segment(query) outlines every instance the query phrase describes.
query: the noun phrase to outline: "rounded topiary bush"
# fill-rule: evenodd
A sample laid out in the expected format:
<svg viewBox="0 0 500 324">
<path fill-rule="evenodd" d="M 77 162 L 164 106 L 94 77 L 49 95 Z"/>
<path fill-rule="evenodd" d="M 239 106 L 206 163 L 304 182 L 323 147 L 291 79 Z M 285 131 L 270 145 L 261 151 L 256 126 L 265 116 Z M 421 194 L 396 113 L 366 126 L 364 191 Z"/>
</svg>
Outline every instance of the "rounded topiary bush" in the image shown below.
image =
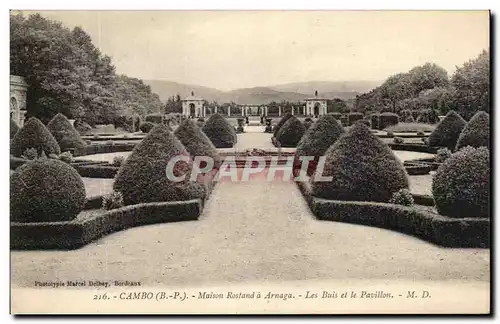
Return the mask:
<svg viewBox="0 0 500 324">
<path fill-rule="evenodd" d="M 309 117 L 305 118 L 305 119 L 303 123 L 304 127 L 306 130 L 310 128 L 314 122 L 313 121 L 310 117 Z"/>
<path fill-rule="evenodd" d="M 69 151 L 72 149 L 82 150 L 81 149 L 85 148 L 86 144 L 81 137 L 79 133 L 73 126 L 67 118 L 67 117 L 60 113 L 57 113 L 53 118 L 47 125 L 47 128 L 52 134 L 58 143 L 60 147 L 61 151 Z"/>
<path fill-rule="evenodd" d="M 80 135 L 84 134 L 88 134 L 92 129 L 92 128 L 89 124 L 84 121 L 80 119 L 76 119 L 73 124 L 74 128 L 78 131 Z"/>
<path fill-rule="evenodd" d="M 211 116 L 205 123 L 202 130 L 211 141 L 216 148 L 228 148 L 233 147 L 236 142 L 236 138 L 237 136 L 234 127 L 230 125 L 228 121 L 220 114 L 216 113 Z"/>
<path fill-rule="evenodd" d="M 428 143 L 430 146 L 441 147 L 446 147 L 450 149 L 450 150 L 454 150 L 456 146 L 459 137 L 466 124 L 466 122 L 459 114 L 454 111 L 450 111 L 436 127 L 429 137 Z"/>
<path fill-rule="evenodd" d="M 166 125 L 160 124 L 155 126 L 141 142 L 137 145 L 121 167 L 116 175 L 114 185 L 114 190 L 122 193 L 125 205 L 142 203 L 168 201 L 178 201 L 187 200 L 204 197 L 206 188 L 202 185 L 189 180 L 192 169 L 192 161 L 186 162 L 177 162 L 174 171 L 174 176 L 186 175 L 185 179 L 180 182 L 171 181 L 167 177 L 166 168 L 169 161 L 173 158 L 180 155 L 189 156 L 187 150 L 169 129 Z"/>
<path fill-rule="evenodd" d="M 145 134 L 149 133 L 154 127 L 156 125 L 152 122 L 147 121 L 142 123 L 141 122 L 139 129 L 140 127 L 141 132 L 145 133 Z"/>
<path fill-rule="evenodd" d="M 490 155 L 489 150 L 485 147 L 475 148 L 469 147 L 465 147 L 448 158 L 437 170 L 433 178 L 432 191 L 438 212 L 443 215 L 451 217 L 461 218 L 470 217 L 490 217 Z"/>
<path fill-rule="evenodd" d="M 207 136 L 201 129 L 194 121 L 190 119 L 185 119 L 174 132 L 175 135 L 181 142 L 190 154 L 192 157 L 201 156 L 207 156 L 213 159 L 215 168 L 219 168 L 221 162 L 221 158 L 212 142 Z"/>
<path fill-rule="evenodd" d="M 326 177 L 332 177 L 331 181 L 317 181 L 316 175 L 310 178 L 311 183 L 312 195 L 321 198 L 338 200 L 389 202 L 394 193 L 409 186 L 407 173 L 402 163 L 394 154 L 387 144 L 371 133 L 370 129 L 362 123 L 355 123 L 353 127 L 336 141 L 326 152 L 325 166 L 322 175 Z"/>
<path fill-rule="evenodd" d="M 297 146 L 296 153 L 297 156 L 313 156 L 317 157 L 322 156 L 331 145 L 344 133 L 344 129 L 338 120 L 333 115 L 323 115 L 306 131 Z"/>
<path fill-rule="evenodd" d="M 411 193 L 408 189 L 405 188 L 398 191 L 394 193 L 390 201 L 389 202 L 393 204 L 396 204 L 406 206 L 413 206 L 414 204 L 414 199 Z"/>
<path fill-rule="evenodd" d="M 372 129 L 379 129 L 379 122 L 380 114 L 372 114 L 370 117 L 371 125 Z"/>
<path fill-rule="evenodd" d="M 273 136 L 277 137 L 276 136 L 279 130 L 288 120 L 288 119 L 292 117 L 292 114 L 290 113 L 286 113 L 280 120 L 277 125 L 273 128 Z"/>
<path fill-rule="evenodd" d="M 36 149 L 39 156 L 41 156 L 43 151 L 47 157 L 51 154 L 59 155 L 61 152 L 58 142 L 44 124 L 38 119 L 32 116 L 17 133 L 12 140 L 10 148 L 11 148 L 11 154 L 19 158 L 27 149 L 34 148 Z"/>
<path fill-rule="evenodd" d="M 40 159 L 28 162 L 16 169 L 10 178 L 10 197 L 11 221 L 22 222 L 45 222 L 68 221 L 73 220 L 84 207 L 86 195 L 84 183 L 76 170 L 65 162 L 54 159 Z"/>
<path fill-rule="evenodd" d="M 489 114 L 483 111 L 479 111 L 471 118 L 462 131 L 458 139 L 456 147 L 457 151 L 466 146 L 479 147 L 484 146 L 488 148 L 490 147 L 490 125 Z"/>
<path fill-rule="evenodd" d="M 277 141 L 279 141 L 281 147 L 296 147 L 299 142 L 303 136 L 305 132 L 305 127 L 295 116 L 291 116 L 282 126 L 279 130 L 276 136 Z"/>
<path fill-rule="evenodd" d="M 19 130 L 20 129 L 18 125 L 11 119 L 10 120 L 10 139 L 12 139 L 16 134 Z"/>
</svg>

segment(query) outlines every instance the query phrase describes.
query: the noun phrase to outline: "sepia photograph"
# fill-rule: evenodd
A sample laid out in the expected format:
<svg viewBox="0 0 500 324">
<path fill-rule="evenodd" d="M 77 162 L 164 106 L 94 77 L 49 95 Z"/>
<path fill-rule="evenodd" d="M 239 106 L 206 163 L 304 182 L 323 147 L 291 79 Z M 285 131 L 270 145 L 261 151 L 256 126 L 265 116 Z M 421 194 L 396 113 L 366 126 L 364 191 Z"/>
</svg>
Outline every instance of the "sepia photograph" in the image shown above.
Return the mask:
<svg viewBox="0 0 500 324">
<path fill-rule="evenodd" d="M 492 177 L 490 108 L 492 104 L 490 49 L 492 13 L 485 10 L 9 10 L 9 102 L 10 106 L 9 193 L 10 315 L 46 314 L 210 314 L 454 315 L 463 314 L 488 315 L 492 313 L 491 258 Z"/>
</svg>

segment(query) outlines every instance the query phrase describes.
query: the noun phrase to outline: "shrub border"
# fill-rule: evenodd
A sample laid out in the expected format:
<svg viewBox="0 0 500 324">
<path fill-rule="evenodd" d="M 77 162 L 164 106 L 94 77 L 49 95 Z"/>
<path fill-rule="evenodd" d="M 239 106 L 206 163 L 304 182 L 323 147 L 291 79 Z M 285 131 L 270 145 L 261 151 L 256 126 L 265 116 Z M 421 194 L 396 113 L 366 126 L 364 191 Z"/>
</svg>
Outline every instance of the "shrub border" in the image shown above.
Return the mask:
<svg viewBox="0 0 500 324">
<path fill-rule="evenodd" d="M 323 220 L 336 221 L 370 226 L 392 230 L 417 237 L 426 241 L 445 247 L 462 248 L 466 247 L 477 248 L 490 248 L 490 220 L 486 218 L 452 218 L 413 208 L 386 203 L 329 200 L 317 198 L 310 195 L 311 190 L 309 182 L 298 182 L 299 188 L 306 199 L 311 210 L 318 219 Z"/>
<path fill-rule="evenodd" d="M 40 222 L 26 223 L 10 222 L 10 245 L 12 250 L 55 249 L 70 250 L 79 248 L 98 239 L 110 234 L 130 228 L 146 225 L 181 221 L 197 220 L 201 213 L 202 203 L 200 199 L 184 201 L 146 203 L 127 206 L 107 211 L 87 219 L 64 222 L 52 222 L 48 223 Z M 92 201 L 96 203 L 97 196 Z"/>
</svg>

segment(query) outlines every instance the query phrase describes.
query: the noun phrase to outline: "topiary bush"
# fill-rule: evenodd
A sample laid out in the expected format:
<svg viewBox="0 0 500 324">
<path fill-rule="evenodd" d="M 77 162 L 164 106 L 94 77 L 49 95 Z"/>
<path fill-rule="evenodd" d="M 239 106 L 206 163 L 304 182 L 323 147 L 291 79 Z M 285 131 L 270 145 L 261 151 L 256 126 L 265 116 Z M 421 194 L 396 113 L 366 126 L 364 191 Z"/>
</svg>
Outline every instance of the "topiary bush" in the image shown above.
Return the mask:
<svg viewBox="0 0 500 324">
<path fill-rule="evenodd" d="M 459 137 L 467 122 L 458 114 L 454 111 L 450 111 L 446 116 L 436 127 L 429 137 L 429 145 L 439 147 L 446 147 L 450 149 L 450 150 L 454 150 L 456 146 Z"/>
<path fill-rule="evenodd" d="M 123 156 L 116 156 L 113 158 L 112 165 L 116 167 L 120 167 L 125 162 L 126 158 Z"/>
<path fill-rule="evenodd" d="M 51 154 L 59 155 L 61 151 L 58 143 L 54 137 L 41 121 L 34 117 L 32 117 L 25 123 L 24 127 L 19 130 L 12 140 L 10 148 L 11 148 L 11 154 L 17 157 L 21 157 L 25 150 L 31 148 L 35 148 L 39 156 L 44 152 L 47 156 Z"/>
<path fill-rule="evenodd" d="M 29 148 L 24 151 L 21 157 L 22 158 L 28 160 L 34 160 L 39 158 L 39 156 L 37 150 L 34 148 Z"/>
<path fill-rule="evenodd" d="M 459 136 L 455 150 L 459 150 L 463 147 L 470 146 L 475 147 L 479 147 L 484 146 L 488 148 L 490 147 L 490 125 L 489 114 L 483 111 L 479 111 L 471 118 L 462 131 Z"/>
<path fill-rule="evenodd" d="M 185 119 L 174 132 L 175 135 L 181 142 L 192 157 L 201 156 L 208 156 L 212 158 L 214 162 L 214 168 L 218 169 L 221 163 L 221 158 L 215 147 L 212 142 L 202 130 L 198 127 L 194 121 L 190 119 Z M 204 167 L 203 165 L 200 167 Z"/>
<path fill-rule="evenodd" d="M 167 178 L 166 168 L 169 161 L 173 158 L 180 155 L 189 156 L 187 150 L 169 129 L 166 125 L 160 124 L 155 126 L 141 142 L 137 145 L 116 174 L 113 189 L 122 193 L 125 205 L 154 202 L 169 201 L 181 201 L 205 197 L 206 190 L 205 186 L 189 180 L 192 169 L 192 161 L 188 162 L 177 162 L 174 169 L 174 176 L 186 175 L 185 180 L 178 182 L 174 182 Z"/>
<path fill-rule="evenodd" d="M 292 117 L 292 114 L 290 113 L 286 113 L 281 119 L 275 127 L 274 125 L 273 131 L 273 135 L 275 138 L 279 130 L 288 120 L 288 119 Z"/>
<path fill-rule="evenodd" d="M 305 119 L 303 123 L 305 130 L 309 129 L 314 122 L 313 121 L 310 117 L 309 117 L 305 118 Z"/>
<path fill-rule="evenodd" d="M 379 124 L 378 122 L 379 129 L 383 130 L 384 129 L 388 127 L 393 125 L 397 125 L 399 122 L 399 117 L 397 114 L 388 112 L 383 112 L 385 113 L 381 113 L 379 117 Z"/>
<path fill-rule="evenodd" d="M 166 115 L 162 114 L 150 114 L 145 116 L 145 120 L 146 122 L 150 122 L 154 124 L 159 124 L 164 123 L 165 119 L 166 119 Z"/>
<path fill-rule="evenodd" d="M 84 207 L 86 195 L 84 184 L 78 172 L 72 167 L 66 163 L 59 160 L 51 159 L 39 159 L 34 161 L 30 161 L 19 167 L 10 177 L 10 197 L 11 221 L 20 222 L 45 222 L 68 221 L 73 220 Z"/>
<path fill-rule="evenodd" d="M 352 112 L 348 114 L 348 125 L 350 126 L 352 125 L 359 120 L 362 120 L 363 118 L 364 117 L 362 113 L 356 112 Z"/>
<path fill-rule="evenodd" d="M 276 138 L 279 142 L 281 147 L 296 147 L 299 142 L 303 136 L 305 132 L 305 127 L 295 116 L 291 116 L 281 127 L 276 135 Z"/>
<path fill-rule="evenodd" d="M 317 181 L 315 176 L 311 177 L 311 195 L 321 198 L 336 200 L 388 202 L 394 193 L 409 186 L 407 173 L 402 163 L 394 154 L 387 144 L 383 143 L 379 138 L 372 134 L 369 128 L 361 123 L 356 123 L 350 130 L 336 141 L 325 153 L 326 158 L 323 176 L 332 177 L 332 181 Z"/>
<path fill-rule="evenodd" d="M 92 130 L 92 128 L 89 124 L 84 121 L 80 119 L 76 119 L 73 124 L 73 127 L 78 131 L 80 135 L 87 134 Z"/>
<path fill-rule="evenodd" d="M 148 132 L 152 130 L 151 129 L 156 125 L 152 122 L 147 121 L 142 123 L 141 122 L 139 129 L 140 127 L 141 132 L 146 133 L 144 134 L 150 133 Z"/>
<path fill-rule="evenodd" d="M 438 212 L 443 215 L 450 217 L 462 218 L 469 217 L 490 217 L 490 155 L 489 150 L 485 147 L 476 148 L 470 147 L 466 147 L 455 153 L 442 164 L 438 168 L 433 178 L 432 187 L 432 191 Z"/>
<path fill-rule="evenodd" d="M 394 137 L 393 140 L 394 143 L 397 144 L 402 144 L 404 143 L 404 139 L 400 137 Z"/>
<path fill-rule="evenodd" d="M 216 113 L 211 116 L 205 123 L 202 130 L 211 141 L 216 148 L 228 148 L 233 147 L 236 142 L 236 131 L 222 115 Z"/>
<path fill-rule="evenodd" d="M 323 115 L 306 131 L 297 146 L 296 153 L 297 156 L 314 156 L 316 157 L 323 156 L 326 151 L 332 144 L 336 142 L 341 135 L 345 132 L 340 122 L 331 115 Z"/>
<path fill-rule="evenodd" d="M 336 112 L 332 112 L 327 114 L 330 115 L 334 117 L 335 119 L 340 120 L 340 119 L 342 115 L 342 113 Z"/>
<path fill-rule="evenodd" d="M 72 153 L 68 151 L 61 153 L 58 158 L 62 161 L 66 163 L 72 163 L 74 161 Z"/>
<path fill-rule="evenodd" d="M 452 153 L 448 148 L 441 148 L 437 150 L 437 153 L 435 157 L 435 162 L 439 163 L 443 163 L 445 161 L 450 157 L 451 157 Z"/>
<path fill-rule="evenodd" d="M 61 151 L 69 151 L 73 149 L 79 150 L 83 150 L 86 146 L 86 144 L 81 137 L 79 133 L 73 126 L 67 118 L 62 113 L 57 113 L 48 124 L 47 128 L 52 134 L 57 141 L 60 147 Z"/>
<path fill-rule="evenodd" d="M 123 196 L 120 192 L 114 191 L 102 197 L 102 207 L 106 210 L 110 210 L 120 208 L 124 206 Z"/>
<path fill-rule="evenodd" d="M 414 199 L 411 193 L 408 189 L 401 189 L 393 194 L 393 195 L 389 202 L 393 204 L 403 205 L 404 206 L 413 206 L 414 204 Z"/>
<path fill-rule="evenodd" d="M 20 129 L 18 125 L 11 119 L 10 120 L 10 139 L 12 139 L 16 134 L 19 130 Z"/>
</svg>

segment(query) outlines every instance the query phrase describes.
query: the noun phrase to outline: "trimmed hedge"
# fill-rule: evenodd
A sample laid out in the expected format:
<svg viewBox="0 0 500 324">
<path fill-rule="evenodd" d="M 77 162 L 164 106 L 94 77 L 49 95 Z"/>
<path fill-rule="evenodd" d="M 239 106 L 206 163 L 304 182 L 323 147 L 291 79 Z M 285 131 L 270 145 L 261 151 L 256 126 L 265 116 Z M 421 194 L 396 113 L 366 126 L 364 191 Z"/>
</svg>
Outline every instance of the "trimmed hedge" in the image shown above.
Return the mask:
<svg viewBox="0 0 500 324">
<path fill-rule="evenodd" d="M 292 114 L 288 112 L 282 117 L 276 126 L 274 126 L 273 131 L 273 135 L 275 138 L 279 130 L 288 120 L 288 119 L 292 117 Z"/>
<path fill-rule="evenodd" d="M 186 176 L 184 180 L 179 182 L 172 181 L 167 178 L 166 169 L 167 165 L 172 158 L 182 155 L 189 157 L 189 154 L 183 145 L 165 125 L 159 124 L 154 127 L 143 140 L 135 148 L 119 170 L 115 178 L 113 189 L 123 194 L 125 204 L 128 205 L 151 202 L 172 201 L 181 201 L 204 197 L 206 193 L 206 186 L 189 180 L 192 169 L 192 161 L 186 162 L 176 162 L 174 170 L 174 175 L 179 176 L 184 174 Z"/>
<path fill-rule="evenodd" d="M 74 219 L 77 215 L 84 207 L 86 194 L 84 184 L 80 176 L 76 170 L 66 163 L 55 159 L 39 159 L 34 161 L 30 161 L 19 167 L 10 177 L 10 198 L 11 220 L 19 222 L 43 222 L 66 221 Z"/>
<path fill-rule="evenodd" d="M 469 146 L 475 147 L 477 148 L 483 146 L 490 148 L 490 123 L 489 114 L 483 111 L 479 111 L 471 118 L 462 131 L 458 139 L 457 144 L 455 150 L 459 150 L 464 147 Z"/>
<path fill-rule="evenodd" d="M 154 123 L 147 121 L 142 123 L 141 123 L 139 127 L 141 131 L 142 132 L 146 134 L 150 132 L 149 131 L 156 125 Z"/>
<path fill-rule="evenodd" d="M 150 114 L 145 116 L 145 120 L 146 122 L 150 122 L 154 124 L 160 124 L 165 123 L 166 119 L 167 119 L 166 115 L 162 114 Z"/>
<path fill-rule="evenodd" d="M 399 122 L 399 115 L 398 115 L 394 113 L 387 112 L 383 112 L 385 113 L 381 113 L 379 117 L 379 121 L 378 125 L 380 130 L 382 130 L 388 127 L 393 125 L 397 125 Z"/>
<path fill-rule="evenodd" d="M 281 147 L 296 147 L 299 142 L 303 136 L 305 132 L 305 127 L 295 116 L 291 116 L 280 128 L 276 135 L 276 140 L 279 141 Z"/>
<path fill-rule="evenodd" d="M 214 168 L 218 169 L 222 161 L 220 156 L 212 142 L 196 123 L 191 119 L 185 119 L 180 125 L 174 132 L 175 136 L 179 139 L 184 146 L 192 157 L 201 156 L 208 156 L 212 158 L 214 162 Z"/>
<path fill-rule="evenodd" d="M 490 248 L 490 221 L 486 218 L 450 218 L 412 207 L 383 203 L 340 201 L 312 198 L 312 209 L 317 218 L 324 220 L 344 222 L 371 226 L 393 230 L 420 238 L 445 247 L 464 248 L 462 247 Z"/>
<path fill-rule="evenodd" d="M 237 138 L 236 131 L 222 115 L 216 113 L 211 116 L 205 123 L 202 130 L 205 134 L 210 140 L 216 148 L 229 148 L 233 147 L 236 142 Z"/>
<path fill-rule="evenodd" d="M 101 163 L 103 164 L 77 165 L 71 164 L 77 171 L 81 177 L 96 178 L 100 178 L 113 179 L 117 173 L 119 169 L 119 167 L 109 165 L 108 163 Z"/>
<path fill-rule="evenodd" d="M 115 128 L 122 128 L 125 130 L 129 132 L 135 132 L 139 131 L 140 122 L 140 117 L 136 116 L 132 116 L 127 115 L 123 116 L 119 116 L 115 118 L 114 123 Z"/>
<path fill-rule="evenodd" d="M 314 122 L 313 121 L 310 117 L 308 117 L 304 120 L 303 125 L 305 129 L 306 130 L 307 130 L 312 126 Z"/>
<path fill-rule="evenodd" d="M 78 131 L 73 126 L 67 118 L 67 117 L 60 113 L 57 113 L 47 125 L 47 128 L 52 134 L 57 141 L 59 145 L 62 152 L 74 150 L 81 151 L 85 148 L 86 144 L 81 137 Z"/>
<path fill-rule="evenodd" d="M 19 130 L 20 129 L 16 122 L 11 119 L 10 120 L 10 139 L 14 138 L 14 137 Z"/>
<path fill-rule="evenodd" d="M 108 153 L 123 152 L 128 152 L 133 150 L 139 143 L 110 143 L 112 144 L 104 143 L 100 143 L 96 145 L 89 145 L 85 148 L 85 152 L 81 155 L 88 155 Z M 72 155 L 76 156 L 75 154 Z"/>
<path fill-rule="evenodd" d="M 332 113 L 328 113 L 328 115 L 332 116 L 336 119 L 340 121 L 340 119 L 342 115 L 342 113 L 336 112 L 330 112 Z"/>
<path fill-rule="evenodd" d="M 344 129 L 338 120 L 333 115 L 323 115 L 307 130 L 297 146 L 296 153 L 297 156 L 313 156 L 318 157 L 323 156 L 329 147 L 338 140 L 339 137 L 345 132 Z"/>
<path fill-rule="evenodd" d="M 361 123 L 356 123 L 352 128 L 329 148 L 325 153 L 326 158 L 323 176 L 332 177 L 332 181 L 315 181 L 315 177 L 311 177 L 313 195 L 322 198 L 340 200 L 371 201 L 388 202 L 394 193 L 401 189 L 409 187 L 407 174 L 403 165 L 397 158 L 389 147 L 373 134 L 367 126 Z"/>
<path fill-rule="evenodd" d="M 348 114 L 348 122 L 349 126 L 353 125 L 356 122 L 363 119 L 364 117 L 362 113 L 356 112 L 352 112 Z"/>
<path fill-rule="evenodd" d="M 466 121 L 458 114 L 454 111 L 450 111 L 440 123 L 436 127 L 430 135 L 428 144 L 431 146 L 440 147 L 446 147 L 453 151 L 457 144 L 458 139 L 462 131 L 466 125 Z"/>
<path fill-rule="evenodd" d="M 433 178 L 432 191 L 436 202 L 436 206 L 440 214 L 452 217 L 490 217 L 490 155 L 489 150 L 485 147 L 478 148 L 466 147 L 455 153 L 442 164 L 437 170 Z"/>
<path fill-rule="evenodd" d="M 103 212 L 94 217 L 64 222 L 40 223 L 19 223 L 11 222 L 10 237 L 11 249 L 21 250 L 36 249 L 75 249 L 83 246 L 106 235 L 133 227 L 162 223 L 196 220 L 199 216 L 202 208 L 200 200 L 193 200 L 177 202 L 162 202 L 133 205 Z M 96 197 L 97 200 L 103 197 Z"/>
<path fill-rule="evenodd" d="M 73 124 L 74 127 L 80 135 L 85 134 L 91 131 L 92 129 L 92 128 L 89 124 L 84 121 L 80 119 L 76 119 Z"/>
<path fill-rule="evenodd" d="M 31 117 L 17 133 L 11 141 L 11 154 L 17 157 L 21 157 L 25 150 L 32 148 L 36 149 L 39 157 L 43 151 L 47 157 L 52 154 L 60 155 L 61 151 L 59 145 L 55 138 L 41 121 L 35 117 Z"/>
</svg>

